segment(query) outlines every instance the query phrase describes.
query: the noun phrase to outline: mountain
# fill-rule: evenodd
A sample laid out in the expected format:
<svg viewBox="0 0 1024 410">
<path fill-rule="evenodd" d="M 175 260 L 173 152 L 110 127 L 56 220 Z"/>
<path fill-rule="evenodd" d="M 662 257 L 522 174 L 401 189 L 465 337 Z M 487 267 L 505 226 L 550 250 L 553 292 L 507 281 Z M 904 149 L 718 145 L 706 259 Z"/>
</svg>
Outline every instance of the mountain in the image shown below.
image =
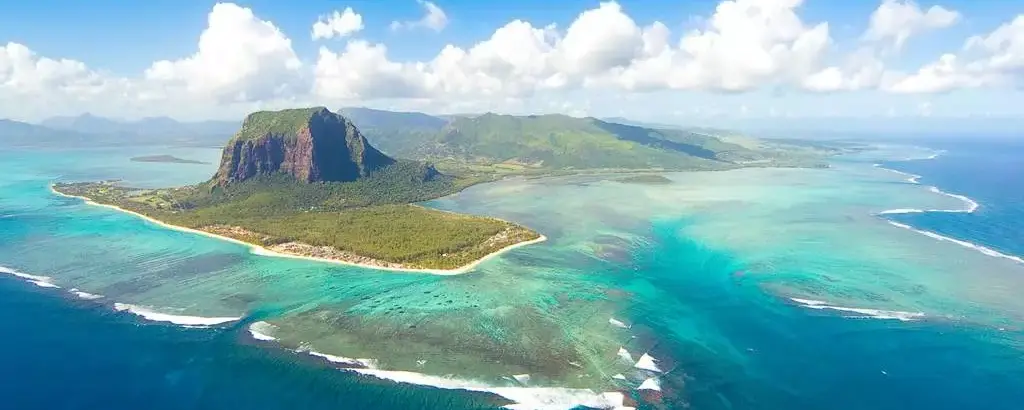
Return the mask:
<svg viewBox="0 0 1024 410">
<path fill-rule="evenodd" d="M 54 117 L 43 120 L 40 125 L 50 128 L 60 130 L 65 130 L 93 134 L 124 134 L 127 128 L 125 124 L 114 120 L 86 113 L 78 116 L 66 116 Z"/>
<path fill-rule="evenodd" d="M 372 143 L 386 153 L 391 155 L 416 159 L 427 159 L 426 157 L 413 155 L 409 149 L 418 146 L 431 139 L 448 124 L 450 120 L 426 114 L 414 112 L 396 112 L 363 108 L 350 108 L 341 108 L 339 111 L 359 127 Z"/>
<path fill-rule="evenodd" d="M 743 146 L 722 141 L 714 136 L 698 134 L 676 129 L 657 129 L 603 121 L 595 118 L 576 118 L 558 114 L 521 116 L 503 115 L 490 113 L 474 116 L 454 116 L 447 120 L 422 114 L 400 113 L 372 110 L 372 116 L 353 116 L 352 121 L 363 130 L 369 141 L 392 156 L 449 163 L 501 164 L 541 169 L 587 169 L 610 168 L 644 169 L 655 168 L 678 169 L 712 169 L 733 166 L 735 162 L 760 159 L 759 154 Z M 413 118 L 419 127 L 412 128 L 405 126 Z"/>
<path fill-rule="evenodd" d="M 18 147 L 43 146 L 54 144 L 61 144 L 63 147 L 88 141 L 90 136 L 74 132 L 57 130 L 46 127 L 12 120 L 0 119 L 0 143 L 4 146 Z"/>
<path fill-rule="evenodd" d="M 53 129 L 72 131 L 80 133 L 119 137 L 135 143 L 176 143 L 188 145 L 219 145 L 238 128 L 238 121 L 217 121 L 183 122 L 167 117 L 150 117 L 132 121 L 115 120 L 86 113 L 78 116 L 68 116 L 52 117 L 42 121 L 40 125 Z"/>
<path fill-rule="evenodd" d="M 350 119 L 354 123 L 359 124 L 360 129 L 405 129 L 438 130 L 445 126 L 449 121 L 445 119 L 418 112 L 397 112 L 358 107 L 340 108 L 339 113 Z"/>
<path fill-rule="evenodd" d="M 368 143 L 351 121 L 322 107 L 257 112 L 249 115 L 244 121 L 240 131 L 232 137 L 223 150 L 222 161 L 214 179 L 219 185 L 251 179 L 258 176 L 285 174 L 298 181 L 305 182 L 341 182 L 354 181 L 395 163 L 395 160 L 385 155 Z"/>
<path fill-rule="evenodd" d="M 680 125 L 657 123 L 638 121 L 622 117 L 608 117 L 606 118 L 601 118 L 602 121 L 647 128 L 664 129 L 685 129 L 687 128 Z"/>
</svg>

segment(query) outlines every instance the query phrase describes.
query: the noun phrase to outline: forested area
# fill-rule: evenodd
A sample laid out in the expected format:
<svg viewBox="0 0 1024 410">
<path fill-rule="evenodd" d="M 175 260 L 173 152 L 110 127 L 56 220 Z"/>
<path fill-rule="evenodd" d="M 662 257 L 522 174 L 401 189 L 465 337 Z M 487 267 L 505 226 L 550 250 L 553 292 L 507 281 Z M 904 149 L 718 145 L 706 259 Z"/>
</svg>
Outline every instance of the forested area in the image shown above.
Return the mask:
<svg viewBox="0 0 1024 410">
<path fill-rule="evenodd" d="M 317 246 L 326 246 L 372 258 L 419 268 L 449 269 L 462 266 L 505 246 L 540 237 L 537 233 L 511 223 L 491 218 L 448 213 L 409 204 L 450 194 L 475 181 L 441 175 L 429 165 L 410 161 L 400 161 L 366 178 L 346 183 L 327 182 L 299 183 L 284 176 L 265 176 L 225 186 L 207 184 L 171 189 L 145 190 L 123 187 L 111 182 L 54 185 L 59 192 L 90 198 L 96 202 L 118 206 L 175 225 L 199 229 L 215 226 L 235 226 L 254 232 L 258 235 L 228 235 L 263 247 L 292 241 Z"/>
</svg>

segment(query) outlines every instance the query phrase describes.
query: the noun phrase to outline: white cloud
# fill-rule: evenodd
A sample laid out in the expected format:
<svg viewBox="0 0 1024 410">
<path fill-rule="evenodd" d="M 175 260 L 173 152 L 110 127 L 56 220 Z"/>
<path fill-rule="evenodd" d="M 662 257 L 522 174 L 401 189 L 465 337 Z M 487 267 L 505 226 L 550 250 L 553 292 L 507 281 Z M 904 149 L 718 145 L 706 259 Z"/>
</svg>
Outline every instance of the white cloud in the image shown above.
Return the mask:
<svg viewBox="0 0 1024 410">
<path fill-rule="evenodd" d="M 912 0 L 883 0 L 882 4 L 874 11 L 870 18 L 869 28 L 864 35 L 865 39 L 871 41 L 889 41 L 896 49 L 900 49 L 908 39 L 912 36 L 925 31 L 944 28 L 951 26 L 961 19 L 959 12 L 936 5 L 924 10 Z"/>
<path fill-rule="evenodd" d="M 291 40 L 272 23 L 256 17 L 251 10 L 229 3 L 217 3 L 208 16 L 208 26 L 200 36 L 196 53 L 189 57 L 178 60 L 164 60 L 153 63 L 144 73 L 145 79 L 163 86 L 168 93 L 181 92 L 210 97 L 221 102 L 263 100 L 298 92 L 303 85 L 301 72 L 302 64 L 292 48 Z"/>
<path fill-rule="evenodd" d="M 858 51 L 847 57 L 843 65 L 826 67 L 803 78 L 802 85 L 805 90 L 816 92 L 828 92 L 853 91 L 876 88 L 891 77 L 891 73 L 886 71 L 884 63 L 876 57 L 874 50 L 865 48 Z"/>
<path fill-rule="evenodd" d="M 630 17 L 624 13 L 620 5 L 614 2 L 600 3 L 599 8 L 583 11 L 569 27 L 558 45 L 557 63 L 560 69 L 569 75 L 601 73 L 616 67 L 626 67 L 643 51 L 643 40 L 640 29 Z"/>
<path fill-rule="evenodd" d="M 442 99 L 467 98 L 524 97 L 539 91 L 568 89 L 579 87 L 640 91 L 667 89 L 693 89 L 745 91 L 769 84 L 802 84 L 801 79 L 818 70 L 818 63 L 830 42 L 827 23 L 806 26 L 795 12 L 802 0 L 735 0 L 722 2 L 704 27 L 683 34 L 676 44 L 672 44 L 672 32 L 659 21 L 641 29 L 616 2 L 606 2 L 593 9 L 584 11 L 562 33 L 553 26 L 539 28 L 527 22 L 516 20 L 498 29 L 490 38 L 466 49 L 449 44 L 430 62 L 394 63 L 382 53 L 376 54 L 378 65 L 402 74 L 402 81 L 378 85 L 392 96 L 396 85 L 411 87 L 404 94 Z M 368 98 L 376 87 L 368 82 L 384 78 L 369 72 L 356 72 L 360 67 L 371 72 L 375 67 L 336 58 L 334 53 L 322 51 L 317 71 L 318 96 L 344 96 Z M 364 86 L 364 92 L 354 93 L 349 91 Z"/>
<path fill-rule="evenodd" d="M 912 74 L 902 76 L 896 81 L 885 86 L 886 91 L 898 93 L 934 93 L 947 92 L 963 88 L 994 87 L 1019 87 L 1024 84 L 1024 14 L 1015 17 L 1011 22 L 1003 24 L 987 35 L 975 36 L 967 40 L 960 54 L 946 53 L 934 62 L 927 64 Z"/>
<path fill-rule="evenodd" d="M 444 46 L 432 57 L 414 62 L 389 55 L 387 46 L 356 38 L 321 48 L 303 64 L 288 38 L 274 23 L 257 17 L 250 9 L 227 3 L 214 5 L 208 16 L 208 25 L 200 35 L 194 55 L 156 62 L 139 75 L 122 77 L 94 69 L 79 61 L 38 56 L 25 46 L 12 42 L 0 48 L 0 112 L 13 117 L 89 112 L 135 116 L 172 115 L 188 118 L 238 116 L 251 109 L 303 105 L 367 104 L 432 111 L 463 112 L 492 110 L 597 112 L 625 101 L 656 111 L 681 111 L 676 107 L 662 107 L 660 102 L 692 95 L 724 101 L 723 107 L 749 106 L 751 115 L 771 111 L 740 93 L 759 90 L 806 90 L 823 94 L 875 89 L 893 93 L 949 92 L 964 88 L 1021 86 L 1024 79 L 1024 14 L 986 34 L 967 39 L 965 46 L 911 72 L 893 72 L 882 62 L 880 49 L 903 45 L 909 37 L 959 20 L 941 13 L 956 13 L 936 6 L 924 11 L 912 2 L 885 1 L 874 14 L 862 47 L 847 54 L 835 49 L 827 22 L 807 22 L 799 15 L 803 0 L 724 0 L 704 19 L 667 15 L 663 21 L 688 21 L 685 27 L 674 31 L 660 21 L 637 23 L 618 2 L 600 3 L 561 26 L 513 19 L 476 44 Z M 313 39 L 347 37 L 363 28 L 362 16 L 347 8 L 323 17 L 311 27 Z M 401 27 L 443 28 L 448 19 L 435 4 L 423 2 L 428 18 Z M 707 106 L 683 110 L 703 117 L 719 111 Z M 835 98 L 799 92 L 795 99 Z"/>
<path fill-rule="evenodd" d="M 343 12 L 334 11 L 331 15 L 321 18 L 312 25 L 312 40 L 325 39 L 329 39 L 335 37 L 344 37 L 359 31 L 363 29 L 364 27 L 361 15 L 354 12 L 351 7 L 347 7 Z"/>
<path fill-rule="evenodd" d="M 344 52 L 337 54 L 324 47 L 320 47 L 318 63 L 315 68 L 314 92 L 319 96 L 330 99 L 351 101 L 355 100 L 393 98 L 413 98 L 419 96 L 423 80 L 422 75 L 411 66 L 389 61 L 386 56 L 387 50 L 385 46 L 380 44 L 371 44 L 363 40 L 353 40 L 348 43 Z"/>
<path fill-rule="evenodd" d="M 421 19 L 414 21 L 392 21 L 390 28 L 393 30 L 398 30 L 404 28 L 410 29 L 421 28 L 425 28 L 439 32 L 447 26 L 449 20 L 446 14 L 441 8 L 431 1 L 417 0 L 418 3 L 424 8 L 425 14 Z"/>
<path fill-rule="evenodd" d="M 78 61 L 66 59 L 55 60 L 39 56 L 27 47 L 21 44 L 11 42 L 0 48 L 0 92 L 25 95 L 34 95 L 38 93 L 61 92 L 73 95 L 94 93 L 102 90 L 107 84 L 99 74 L 87 68 L 85 64 Z"/>
<path fill-rule="evenodd" d="M 734 92 L 750 90 L 766 84 L 778 84 L 799 83 L 799 79 L 814 71 L 831 41 L 827 23 L 806 26 L 796 13 L 803 0 L 734 0 L 721 2 L 704 27 L 687 32 L 680 38 L 677 48 L 669 44 L 670 32 L 659 21 L 644 29 L 643 55 L 633 60 L 629 66 L 614 73 L 609 79 L 628 90 L 669 89 L 702 89 Z"/>
</svg>

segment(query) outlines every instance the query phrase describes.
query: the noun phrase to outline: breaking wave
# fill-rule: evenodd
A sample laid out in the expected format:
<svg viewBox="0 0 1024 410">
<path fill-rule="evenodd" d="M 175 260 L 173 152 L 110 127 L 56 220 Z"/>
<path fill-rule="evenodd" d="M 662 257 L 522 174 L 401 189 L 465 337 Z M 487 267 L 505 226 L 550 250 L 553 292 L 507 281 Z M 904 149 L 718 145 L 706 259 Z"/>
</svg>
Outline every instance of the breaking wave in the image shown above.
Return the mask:
<svg viewBox="0 0 1024 410">
<path fill-rule="evenodd" d="M 933 232 L 916 228 L 904 223 L 887 220 L 889 224 L 921 234 L 937 240 L 951 242 L 964 247 L 975 250 L 989 256 L 1007 259 L 1024 265 L 1024 258 L 1000 252 L 985 246 L 949 237 Z M 964 203 L 964 207 L 960 209 L 915 209 L 901 208 L 881 211 L 876 215 L 892 215 L 936 212 L 945 213 L 973 213 L 979 209 L 980 203 L 964 195 L 955 194 L 944 191 L 934 186 L 928 186 L 929 191 L 941 195 L 957 199 Z M 876 167 L 899 174 L 909 176 L 907 181 L 918 185 L 920 176 L 882 167 L 878 164 L 874 164 Z M 924 159 L 935 159 L 943 152 L 939 152 Z"/>
<path fill-rule="evenodd" d="M 10 275 L 27 281 L 37 286 L 45 288 L 59 288 L 61 287 L 53 283 L 52 278 L 45 276 L 34 275 L 21 272 L 4 266 L 0 266 L 0 273 Z"/>
<path fill-rule="evenodd" d="M 989 256 L 1007 259 L 1019 263 L 1024 264 L 1024 259 L 1018 256 L 1006 254 L 984 246 L 966 241 L 961 240 L 941 235 L 937 233 L 915 228 L 909 225 L 893 221 L 886 221 L 890 224 L 897 227 L 913 231 L 937 240 L 949 242 L 978 251 Z"/>
<path fill-rule="evenodd" d="M 206 327 L 240 320 L 242 317 L 208 317 L 194 316 L 171 314 L 157 311 L 152 308 L 123 303 L 114 303 L 114 309 L 120 311 L 129 312 L 150 321 L 167 322 L 179 325 L 191 327 Z"/>
<path fill-rule="evenodd" d="M 921 312 L 911 312 L 888 310 L 861 308 L 857 308 L 829 305 L 828 302 L 818 300 L 795 298 L 789 298 L 794 302 L 798 303 L 804 307 L 819 310 L 832 310 L 857 314 L 860 316 L 848 316 L 855 317 L 881 319 L 890 319 L 904 321 L 911 321 L 923 318 L 925 314 Z"/>
</svg>

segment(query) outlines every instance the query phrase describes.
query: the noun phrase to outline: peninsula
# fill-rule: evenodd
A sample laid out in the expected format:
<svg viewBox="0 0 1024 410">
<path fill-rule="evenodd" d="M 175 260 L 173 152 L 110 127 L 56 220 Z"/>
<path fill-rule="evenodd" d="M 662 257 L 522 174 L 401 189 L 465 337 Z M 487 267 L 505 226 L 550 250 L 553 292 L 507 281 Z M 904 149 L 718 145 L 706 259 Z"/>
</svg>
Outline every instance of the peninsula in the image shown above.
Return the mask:
<svg viewBox="0 0 1024 410">
<path fill-rule="evenodd" d="M 246 118 L 240 130 L 226 143 L 218 170 L 209 181 L 181 188 L 143 189 L 123 186 L 116 182 L 58 183 L 51 186 L 58 194 L 83 198 L 92 203 L 116 208 L 173 228 L 211 235 L 251 245 L 261 253 L 276 256 L 296 257 L 383 269 L 449 274 L 464 272 L 483 259 L 507 249 L 544 240 L 544 236 L 522 226 L 498 219 L 445 212 L 414 205 L 419 202 L 447 195 L 484 180 L 443 174 L 426 162 L 390 158 L 371 145 L 348 119 L 321 107 L 255 112 Z"/>
</svg>

